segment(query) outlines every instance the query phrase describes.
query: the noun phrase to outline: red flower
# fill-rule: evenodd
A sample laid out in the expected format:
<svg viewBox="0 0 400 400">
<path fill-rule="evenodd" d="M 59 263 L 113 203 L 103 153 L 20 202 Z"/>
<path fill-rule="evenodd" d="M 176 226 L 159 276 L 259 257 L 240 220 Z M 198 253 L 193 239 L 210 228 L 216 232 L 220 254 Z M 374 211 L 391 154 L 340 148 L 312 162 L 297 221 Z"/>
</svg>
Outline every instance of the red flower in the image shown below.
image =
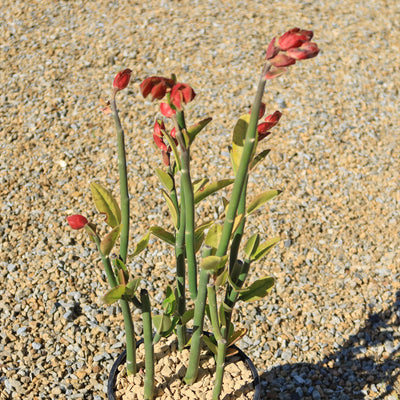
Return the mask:
<svg viewBox="0 0 400 400">
<path fill-rule="evenodd" d="M 175 82 L 173 79 L 164 78 L 164 77 L 153 76 L 145 79 L 140 85 L 140 91 L 145 99 L 150 93 L 152 97 L 152 101 L 155 99 L 162 99 L 168 91 L 174 86 Z"/>
<path fill-rule="evenodd" d="M 66 218 L 69 225 L 72 229 L 77 230 L 82 229 L 86 224 L 87 226 L 88 222 L 87 218 L 81 215 L 73 215 Z"/>
<path fill-rule="evenodd" d="M 173 86 L 173 87 L 171 91 L 171 101 L 174 106 L 179 110 L 182 110 L 182 102 L 186 104 L 192 101 L 196 95 L 194 91 L 189 85 L 182 83 L 178 83 Z"/>
<path fill-rule="evenodd" d="M 126 69 L 124 70 L 119 72 L 115 77 L 113 84 L 113 86 L 116 90 L 117 91 L 125 89 L 128 85 L 131 77 L 132 70 L 130 69 Z"/>
<path fill-rule="evenodd" d="M 288 56 L 289 56 L 297 60 L 309 59 L 310 58 L 316 57 L 320 50 L 319 49 L 316 43 L 310 42 L 306 42 L 301 45 L 301 46 L 297 48 L 289 49 L 287 52 Z"/>
<path fill-rule="evenodd" d="M 168 118 L 170 118 L 177 113 L 176 112 L 174 109 L 173 110 L 169 104 L 162 102 L 160 105 L 160 110 L 163 115 Z"/>
<path fill-rule="evenodd" d="M 170 165 L 170 154 L 172 151 L 171 146 L 167 145 L 164 140 L 165 127 L 164 122 L 160 120 L 156 120 L 154 125 L 153 138 L 158 148 L 161 150 L 164 164 L 168 166 Z M 176 137 L 176 131 L 174 127 L 169 134 L 173 138 L 176 145 L 178 144 Z"/>
<path fill-rule="evenodd" d="M 281 117 L 282 113 L 279 111 L 275 111 L 273 114 L 269 115 L 265 118 L 265 122 L 262 123 L 257 126 L 258 137 L 258 141 L 260 141 L 272 133 L 269 130 L 276 125 L 279 121 Z"/>
<path fill-rule="evenodd" d="M 299 28 L 293 28 L 287 32 L 282 35 L 278 40 L 278 44 L 281 50 L 286 51 L 290 49 L 300 47 L 303 43 L 311 40 L 313 36 L 313 31 L 300 30 Z"/>
</svg>

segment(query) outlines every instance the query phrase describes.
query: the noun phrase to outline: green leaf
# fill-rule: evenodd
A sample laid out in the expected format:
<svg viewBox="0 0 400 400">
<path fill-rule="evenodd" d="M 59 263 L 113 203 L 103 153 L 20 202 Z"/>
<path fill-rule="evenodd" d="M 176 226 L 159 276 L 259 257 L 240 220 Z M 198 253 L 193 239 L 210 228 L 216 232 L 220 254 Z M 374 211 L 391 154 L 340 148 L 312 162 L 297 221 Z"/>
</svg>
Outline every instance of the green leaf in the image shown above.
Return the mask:
<svg viewBox="0 0 400 400">
<path fill-rule="evenodd" d="M 198 191 L 203 189 L 205 185 L 209 182 L 209 179 L 207 178 L 204 178 L 197 180 L 193 182 L 193 191 L 194 193 L 198 192 Z"/>
<path fill-rule="evenodd" d="M 171 233 L 159 226 L 155 226 L 150 228 L 150 233 L 167 243 L 173 245 L 175 245 L 175 236 Z"/>
<path fill-rule="evenodd" d="M 217 272 L 218 270 L 224 266 L 228 258 L 228 255 L 222 256 L 223 257 L 213 256 L 214 255 L 206 257 L 201 261 L 200 266 L 200 268 L 213 271 L 213 272 Z"/>
<path fill-rule="evenodd" d="M 250 114 L 245 114 L 240 117 L 236 124 L 234 128 L 232 144 L 231 157 L 233 168 L 236 175 L 242 155 L 245 141 L 246 134 L 250 119 Z"/>
<path fill-rule="evenodd" d="M 244 251 L 248 259 L 253 259 L 253 257 L 259 245 L 260 238 L 259 234 L 254 234 L 254 235 L 250 237 L 246 244 L 244 248 Z"/>
<path fill-rule="evenodd" d="M 171 192 L 174 188 L 174 181 L 172 177 L 166 172 L 161 169 L 157 168 L 155 171 L 159 179 L 162 184 L 167 190 L 169 192 Z"/>
<path fill-rule="evenodd" d="M 279 243 L 280 239 L 279 237 L 275 237 L 261 244 L 258 248 L 256 252 L 253 257 L 254 260 L 257 260 L 263 257 L 268 254 L 277 243 Z"/>
<path fill-rule="evenodd" d="M 241 215 L 237 215 L 235 218 L 232 230 L 232 232 L 231 236 L 233 236 L 233 235 L 236 231 L 245 216 L 243 215 L 245 214 L 239 214 Z"/>
<path fill-rule="evenodd" d="M 215 224 L 210 227 L 205 239 L 205 244 L 213 248 L 218 248 L 218 245 L 221 237 L 222 231 L 222 226 L 218 224 Z"/>
<path fill-rule="evenodd" d="M 173 223 L 176 228 L 178 227 L 178 211 L 175 206 L 171 198 L 165 190 L 162 190 L 163 195 L 165 199 L 170 212 Z"/>
<path fill-rule="evenodd" d="M 100 249 L 101 253 L 105 256 L 108 256 L 113 248 L 120 235 L 121 229 L 122 229 L 122 225 L 117 225 L 119 226 L 114 227 L 111 232 L 108 233 L 101 241 L 100 245 Z"/>
<path fill-rule="evenodd" d="M 195 249 L 195 253 L 197 253 L 200 249 L 204 241 L 205 236 L 204 232 L 200 231 L 199 232 L 195 232 L 195 236 L 194 241 L 195 239 L 195 246 L 194 244 Z"/>
<path fill-rule="evenodd" d="M 183 315 L 181 319 L 181 323 L 184 324 L 185 324 L 190 321 L 190 320 L 194 318 L 194 309 L 188 309 Z"/>
<path fill-rule="evenodd" d="M 195 138 L 200 132 L 212 119 L 213 118 L 207 118 L 202 120 L 196 124 L 192 126 L 187 129 L 187 134 L 189 138 L 189 144 L 193 143 L 193 142 Z"/>
<path fill-rule="evenodd" d="M 135 278 L 127 283 L 126 288 L 126 294 L 131 298 L 134 296 L 139 286 L 141 279 L 139 278 Z"/>
<path fill-rule="evenodd" d="M 227 268 L 225 268 L 221 271 L 218 271 L 218 275 L 215 280 L 215 285 L 218 287 L 225 285 L 226 282 L 228 277 L 229 272 Z"/>
<path fill-rule="evenodd" d="M 275 197 L 281 193 L 281 191 L 279 190 L 271 190 L 264 192 L 259 195 L 248 205 L 247 209 L 247 213 L 248 215 L 254 212 L 255 211 L 267 202 Z"/>
<path fill-rule="evenodd" d="M 113 228 L 121 223 L 121 212 L 118 204 L 116 200 L 113 196 L 111 192 L 98 183 L 92 182 L 90 186 L 94 203 L 96 207 L 99 212 L 106 215 L 106 223 Z"/>
<path fill-rule="evenodd" d="M 148 232 L 143 238 L 142 237 L 136 246 L 136 247 L 133 253 L 133 256 L 135 256 L 142 252 L 147 247 L 149 240 L 150 236 L 150 232 Z"/>
<path fill-rule="evenodd" d="M 169 316 L 172 315 L 175 309 L 176 305 L 176 297 L 173 289 L 168 285 L 167 287 L 165 300 L 163 302 L 163 307 L 165 314 Z"/>
<path fill-rule="evenodd" d="M 164 314 L 162 315 L 154 315 L 152 319 L 153 319 L 153 323 L 155 328 L 157 332 L 161 334 L 167 331 L 171 328 L 172 324 L 171 318 Z"/>
<path fill-rule="evenodd" d="M 107 304 L 112 304 L 122 298 L 126 291 L 126 286 L 124 285 L 118 285 L 108 291 L 105 296 L 102 297 L 103 302 Z"/>
<path fill-rule="evenodd" d="M 217 356 L 218 351 L 217 350 L 217 345 L 213 342 L 211 338 L 206 335 L 202 335 L 202 339 L 212 353 Z"/>
<path fill-rule="evenodd" d="M 178 150 L 174 140 L 166 130 L 164 130 L 163 133 L 166 138 L 174 154 L 174 157 L 178 170 L 181 170 L 181 162 Z"/>
<path fill-rule="evenodd" d="M 210 195 L 227 186 L 231 185 L 234 181 L 234 179 L 223 179 L 225 180 L 216 181 L 211 183 L 207 185 L 201 190 L 198 191 L 194 196 L 194 200 L 195 204 L 199 202 Z"/>
<path fill-rule="evenodd" d="M 250 170 L 254 169 L 259 162 L 260 162 L 269 154 L 270 150 L 271 149 L 266 149 L 261 152 L 256 156 L 255 157 L 250 164 L 249 168 Z"/>
<path fill-rule="evenodd" d="M 240 300 L 247 302 L 261 299 L 267 295 L 274 285 L 274 278 L 269 276 L 270 277 L 265 277 L 260 279 L 256 281 L 246 289 L 240 290 L 239 297 Z"/>
</svg>

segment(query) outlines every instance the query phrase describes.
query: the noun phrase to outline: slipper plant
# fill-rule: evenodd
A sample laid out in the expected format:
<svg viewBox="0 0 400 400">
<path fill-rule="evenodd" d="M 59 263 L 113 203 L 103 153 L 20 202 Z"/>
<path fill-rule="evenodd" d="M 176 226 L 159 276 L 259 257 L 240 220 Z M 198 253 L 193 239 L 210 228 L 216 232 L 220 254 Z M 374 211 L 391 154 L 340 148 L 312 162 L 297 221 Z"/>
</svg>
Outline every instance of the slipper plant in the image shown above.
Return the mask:
<svg viewBox="0 0 400 400">
<path fill-rule="evenodd" d="M 198 377 L 201 341 L 215 354 L 216 368 L 213 400 L 220 399 L 226 357 L 234 353 L 232 345 L 246 334 L 246 329 L 235 330 L 232 321 L 232 313 L 238 302 L 256 301 L 266 296 L 274 285 L 274 278 L 267 275 L 248 284 L 252 264 L 266 256 L 279 241 L 278 237 L 263 241 L 258 232 L 247 238 L 245 231 L 246 220 L 253 213 L 281 192 L 276 189 L 267 190 L 247 201 L 247 186 L 250 172 L 270 153 L 268 149 L 258 151 L 258 143 L 271 134 L 271 130 L 279 121 L 282 114 L 277 110 L 263 119 L 266 107 L 262 100 L 266 82 L 277 77 L 298 61 L 315 57 L 320 50 L 311 40 L 314 32 L 294 28 L 269 43 L 256 94 L 250 113 L 240 116 L 234 128 L 230 153 L 234 177 L 211 182 L 206 178 L 193 180 L 191 172 L 191 150 L 196 138 L 211 121 L 209 117 L 191 125 L 187 124 L 186 105 L 195 99 L 196 93 L 190 85 L 178 81 L 175 75 L 170 78 L 155 76 L 144 79 L 139 88 L 144 97 L 162 101 L 159 106 L 162 117 L 156 117 L 153 129 L 153 137 L 165 167 L 154 170 L 163 186 L 162 191 L 172 220 L 173 230 L 169 231 L 160 226 L 153 226 L 136 245 L 132 252 L 128 253 L 130 214 L 125 141 L 116 101 L 117 94 L 128 86 L 132 72 L 129 68 L 119 72 L 114 79 L 111 100 L 103 105 L 103 113 L 112 115 L 116 126 L 120 191 L 119 203 L 108 189 L 98 182 L 91 183 L 90 187 L 94 203 L 99 213 L 103 213 L 110 232 L 101 238 L 97 227 L 83 215 L 74 215 L 67 217 L 71 229 L 84 229 L 97 247 L 111 288 L 104 296 L 104 301 L 109 304 L 119 301 L 125 323 L 128 374 L 136 374 L 136 339 L 131 313 L 131 304 L 142 312 L 145 353 L 145 382 L 144 395 L 146 400 L 154 398 L 154 363 L 153 344 L 163 337 L 176 333 L 180 350 L 190 344 L 190 356 L 184 381 L 190 386 Z M 130 277 L 127 258 L 136 256 L 147 248 L 151 234 L 170 245 L 175 260 L 176 280 L 174 287 L 166 286 L 162 314 L 153 315 L 148 291 L 141 287 L 140 276 Z M 220 218 L 198 224 L 195 207 L 207 197 L 230 186 L 230 199 L 220 195 L 224 210 Z M 209 319 L 212 336 L 202 335 L 205 318 Z M 119 255 L 111 253 L 119 240 Z M 187 324 L 192 327 L 192 334 L 188 335 Z M 187 307 L 191 298 L 194 307 Z"/>
</svg>

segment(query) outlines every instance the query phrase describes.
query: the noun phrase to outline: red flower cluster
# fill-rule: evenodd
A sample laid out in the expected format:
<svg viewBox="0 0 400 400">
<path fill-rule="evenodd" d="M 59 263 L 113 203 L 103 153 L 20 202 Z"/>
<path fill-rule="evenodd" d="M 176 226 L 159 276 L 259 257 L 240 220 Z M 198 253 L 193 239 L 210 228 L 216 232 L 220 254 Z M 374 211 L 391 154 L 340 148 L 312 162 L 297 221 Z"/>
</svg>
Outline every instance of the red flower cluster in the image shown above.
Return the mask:
<svg viewBox="0 0 400 400">
<path fill-rule="evenodd" d="M 276 43 L 276 37 L 271 41 L 268 47 L 266 57 L 275 68 L 275 70 L 269 71 L 266 76 L 267 79 L 274 77 L 285 71 L 284 67 L 292 65 L 297 61 L 315 57 L 320 51 L 316 43 L 310 41 L 313 36 L 313 31 L 302 30 L 298 28 L 293 28 L 281 36 Z"/>
<path fill-rule="evenodd" d="M 164 122 L 157 119 L 154 125 L 153 138 L 158 148 L 161 150 L 164 164 L 169 167 L 170 163 L 170 154 L 172 150 L 170 146 L 165 143 L 164 139 L 166 130 Z M 174 140 L 177 145 L 176 135 L 176 131 L 174 127 L 169 134 Z"/>
<path fill-rule="evenodd" d="M 150 93 L 152 97 L 152 101 L 156 99 L 160 100 L 168 93 L 170 92 L 169 103 L 162 103 L 160 108 L 163 115 L 170 117 L 178 110 L 181 111 L 183 107 L 182 103 L 186 104 L 192 101 L 196 95 L 193 89 L 189 85 L 182 83 L 177 83 L 172 79 L 162 77 L 154 76 L 145 79 L 140 86 L 141 93 L 145 99 Z"/>
</svg>

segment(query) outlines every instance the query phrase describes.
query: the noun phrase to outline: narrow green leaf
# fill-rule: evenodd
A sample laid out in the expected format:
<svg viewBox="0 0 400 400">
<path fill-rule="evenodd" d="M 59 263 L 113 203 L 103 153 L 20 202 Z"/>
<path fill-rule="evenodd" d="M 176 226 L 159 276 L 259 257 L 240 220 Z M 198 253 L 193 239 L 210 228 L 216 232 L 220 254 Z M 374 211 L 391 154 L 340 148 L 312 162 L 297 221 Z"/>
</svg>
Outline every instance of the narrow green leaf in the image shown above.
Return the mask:
<svg viewBox="0 0 400 400">
<path fill-rule="evenodd" d="M 248 330 L 247 328 L 243 328 L 236 331 L 231 335 L 230 336 L 228 342 L 228 347 L 233 345 L 247 334 Z"/>
<path fill-rule="evenodd" d="M 232 144 L 231 157 L 233 168 L 236 175 L 242 155 L 243 151 L 246 134 L 250 119 L 250 114 L 245 114 L 240 117 L 236 124 L 234 128 Z"/>
<path fill-rule="evenodd" d="M 251 170 L 255 168 L 258 163 L 262 161 L 268 155 L 270 151 L 270 149 L 266 149 L 261 152 L 256 156 L 255 157 L 250 164 L 249 169 Z"/>
<path fill-rule="evenodd" d="M 117 225 L 119 226 L 114 227 L 111 232 L 108 233 L 101 241 L 100 245 L 100 249 L 101 253 L 105 256 L 108 256 L 113 248 L 120 235 L 121 229 L 122 229 L 122 225 Z"/>
<path fill-rule="evenodd" d="M 200 231 L 199 232 L 195 232 L 195 243 L 194 248 L 195 246 L 195 252 L 197 253 L 200 249 L 204 241 L 205 236 L 204 232 Z"/>
<path fill-rule="evenodd" d="M 189 144 L 193 143 L 193 142 L 195 138 L 200 132 L 212 119 L 213 118 L 207 118 L 202 120 L 196 124 L 192 126 L 187 129 L 187 134 L 189 138 Z"/>
<path fill-rule="evenodd" d="M 217 248 L 221 237 L 222 231 L 222 226 L 218 224 L 215 224 L 210 227 L 205 239 L 205 244 L 213 248 Z"/>
<path fill-rule="evenodd" d="M 199 202 L 210 195 L 227 186 L 231 185 L 234 181 L 234 179 L 223 179 L 225 180 L 216 181 L 209 184 L 205 186 L 204 187 L 203 189 L 198 191 L 194 196 L 194 200 L 195 204 Z"/>
<path fill-rule="evenodd" d="M 218 270 L 224 266 L 228 258 L 228 255 L 226 255 L 222 257 L 214 256 L 210 256 L 206 257 L 202 260 L 200 264 L 200 268 L 208 270 L 212 270 L 214 272 L 218 271 Z"/>
<path fill-rule="evenodd" d="M 118 285 L 108 291 L 102 298 L 103 302 L 107 304 L 112 304 L 122 298 L 126 291 L 126 286 L 124 285 Z"/>
<path fill-rule="evenodd" d="M 278 242 L 279 244 L 280 239 L 279 237 L 275 237 L 261 244 L 258 248 L 256 252 L 253 257 L 254 260 L 257 260 L 263 257 L 269 253 Z"/>
<path fill-rule="evenodd" d="M 167 243 L 173 245 L 175 245 L 175 236 L 171 233 L 159 226 L 155 226 L 150 228 L 150 233 Z"/>
<path fill-rule="evenodd" d="M 173 223 L 176 228 L 177 228 L 178 224 L 178 211 L 175 206 L 175 205 L 169 195 L 165 190 L 162 190 L 163 195 L 165 199 L 170 212 Z"/>
<path fill-rule="evenodd" d="M 101 213 L 106 215 L 106 223 L 113 228 L 121 223 L 121 212 L 118 204 L 116 200 L 113 196 L 111 192 L 98 183 L 93 182 L 89 185 L 92 193 L 93 200 L 98 211 Z"/>
<path fill-rule="evenodd" d="M 209 179 L 207 178 L 204 178 L 197 180 L 193 182 L 193 191 L 194 193 L 198 192 L 198 191 L 203 189 L 205 185 L 209 182 Z"/>
<path fill-rule="evenodd" d="M 206 335 L 202 335 L 202 339 L 212 353 L 217 356 L 218 351 L 217 350 L 217 345 L 213 342 L 211 338 Z"/>
<path fill-rule="evenodd" d="M 133 253 L 133 256 L 135 256 L 142 252 L 147 246 L 149 241 L 150 236 L 150 232 L 148 232 L 143 238 L 142 237 L 136 246 L 136 247 Z"/>
<path fill-rule="evenodd" d="M 169 192 L 171 192 L 173 190 L 174 186 L 174 182 L 172 177 L 166 172 L 161 169 L 157 168 L 155 171 L 159 179 L 162 184 L 167 190 Z"/>
<path fill-rule="evenodd" d="M 236 231 L 243 219 L 245 217 L 244 214 L 239 214 L 241 215 L 237 215 L 234 221 L 232 232 L 231 236 L 234 236 L 233 235 Z"/>
<path fill-rule="evenodd" d="M 239 295 L 239 299 L 246 302 L 258 300 L 266 296 L 271 289 L 274 285 L 274 277 L 265 277 L 256 281 L 246 289 L 241 290 Z"/>
<path fill-rule="evenodd" d="M 254 212 L 255 211 L 267 202 L 275 197 L 281 193 L 281 191 L 279 190 L 271 190 L 264 192 L 259 195 L 248 205 L 247 209 L 247 213 L 248 215 Z"/>
<path fill-rule="evenodd" d="M 181 170 L 181 162 L 178 150 L 174 140 L 166 130 L 162 132 L 166 138 L 173 152 L 175 161 L 177 166 L 178 170 Z"/>
<path fill-rule="evenodd" d="M 226 282 L 229 274 L 228 268 L 224 268 L 222 271 L 218 271 L 218 275 L 215 280 L 215 285 L 218 287 L 225 285 Z"/>
<path fill-rule="evenodd" d="M 244 251 L 248 259 L 253 259 L 253 257 L 259 245 L 260 238 L 259 234 L 255 234 L 251 236 L 247 242 L 244 248 Z"/>
</svg>

